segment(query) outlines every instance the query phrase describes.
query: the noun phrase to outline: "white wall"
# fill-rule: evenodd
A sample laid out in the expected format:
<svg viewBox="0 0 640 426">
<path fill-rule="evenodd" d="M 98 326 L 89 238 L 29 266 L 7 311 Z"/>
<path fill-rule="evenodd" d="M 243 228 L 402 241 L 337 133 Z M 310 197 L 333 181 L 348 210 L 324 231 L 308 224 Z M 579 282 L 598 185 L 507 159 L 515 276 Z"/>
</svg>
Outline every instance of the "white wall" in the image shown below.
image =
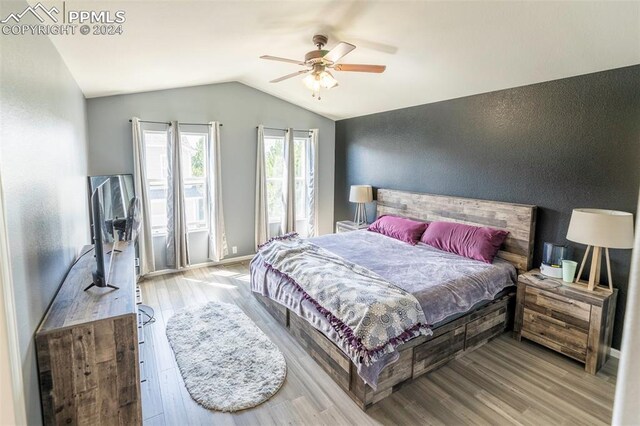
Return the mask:
<svg viewBox="0 0 640 426">
<path fill-rule="evenodd" d="M 238 247 L 238 253 L 229 257 L 251 254 L 254 250 L 254 221 L 256 142 L 256 125 L 261 124 L 274 127 L 293 127 L 297 129 L 319 128 L 319 228 L 321 233 L 331 232 L 333 227 L 334 159 L 335 143 L 335 123 L 331 120 L 239 83 L 236 82 L 88 99 L 89 144 L 89 171 L 91 175 L 133 172 L 131 129 L 129 119 L 133 116 L 148 120 L 165 121 L 176 120 L 189 123 L 205 123 L 213 120 L 221 122 L 223 199 L 228 245 Z"/>
<path fill-rule="evenodd" d="M 639 414 L 640 398 L 640 365 L 638 361 L 640 354 L 640 329 L 638 325 L 640 318 L 640 218 L 636 217 L 635 242 L 633 250 L 627 302 L 620 361 L 617 375 L 618 379 L 616 389 L 614 404 L 612 424 L 616 426 L 638 424 L 640 420 Z M 640 202 L 637 210 L 640 211 Z"/>
<path fill-rule="evenodd" d="M 87 199 L 87 179 L 86 114 L 85 99 L 55 48 L 46 36 L 9 36 L 3 35 L 0 39 L 0 49 L 2 53 L 0 80 L 0 157 L 10 252 L 18 326 L 18 332 L 28 423 L 33 425 L 42 423 L 35 353 L 34 333 L 80 247 L 89 242 L 89 233 Z M 27 6 L 26 2 L 1 1 L 0 16 L 22 10 Z"/>
</svg>

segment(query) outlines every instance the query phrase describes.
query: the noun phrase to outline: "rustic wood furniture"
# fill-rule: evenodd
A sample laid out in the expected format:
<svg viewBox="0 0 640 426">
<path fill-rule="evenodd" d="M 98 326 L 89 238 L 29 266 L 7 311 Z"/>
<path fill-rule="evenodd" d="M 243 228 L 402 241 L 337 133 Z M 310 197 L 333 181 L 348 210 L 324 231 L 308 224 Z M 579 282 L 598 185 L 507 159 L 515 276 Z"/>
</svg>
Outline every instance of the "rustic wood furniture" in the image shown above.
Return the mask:
<svg viewBox="0 0 640 426">
<path fill-rule="evenodd" d="M 589 291 L 586 282 L 574 283 L 567 283 L 558 279 L 546 277 L 542 280 L 537 269 L 519 276 L 517 292 L 516 313 L 514 327 L 514 335 L 519 340 L 523 337 L 543 345 L 558 352 L 584 363 L 586 372 L 594 374 L 603 366 L 609 356 L 618 290 L 610 290 L 604 287 L 596 287 L 593 291 Z"/>
<path fill-rule="evenodd" d="M 110 271 L 109 282 L 117 286 L 118 290 L 94 287 L 87 291 L 82 291 L 92 280 L 92 271 L 95 266 L 91 245 L 84 247 L 82 253 L 87 253 L 72 267 L 36 333 L 36 346 L 44 424 L 134 425 L 141 424 L 140 366 L 139 347 L 142 337 L 139 333 L 137 306 L 140 295 L 136 296 L 136 284 L 134 264 L 135 251 L 133 243 L 119 242 L 117 248 L 123 251 L 114 256 L 113 264 L 106 266 Z"/>
<path fill-rule="evenodd" d="M 362 409 L 366 409 L 386 397 L 417 377 L 435 369 L 460 356 L 480 346 L 511 328 L 516 295 L 508 293 L 487 304 L 443 325 L 433 328 L 433 336 L 420 336 L 407 342 L 396 349 L 400 355 L 399 360 L 383 369 L 379 377 L 378 386 L 375 391 L 360 378 L 354 364 L 337 346 L 307 322 L 278 303 L 253 292 L 270 314 L 287 329 L 314 359 L 330 376 Z M 439 220 L 459 222 L 479 226 L 489 226 L 507 230 L 511 233 L 498 255 L 513 264 L 520 271 L 527 270 L 531 264 L 535 226 L 536 206 L 525 205 L 425 194 L 411 193 L 379 188 L 377 197 L 378 214 L 391 214 L 428 221 Z"/>
<path fill-rule="evenodd" d="M 338 233 L 353 231 L 362 229 L 366 229 L 369 225 L 370 224 L 361 224 L 359 225 L 352 221 L 347 220 L 345 221 L 337 221 L 335 225 L 335 232 Z"/>
</svg>

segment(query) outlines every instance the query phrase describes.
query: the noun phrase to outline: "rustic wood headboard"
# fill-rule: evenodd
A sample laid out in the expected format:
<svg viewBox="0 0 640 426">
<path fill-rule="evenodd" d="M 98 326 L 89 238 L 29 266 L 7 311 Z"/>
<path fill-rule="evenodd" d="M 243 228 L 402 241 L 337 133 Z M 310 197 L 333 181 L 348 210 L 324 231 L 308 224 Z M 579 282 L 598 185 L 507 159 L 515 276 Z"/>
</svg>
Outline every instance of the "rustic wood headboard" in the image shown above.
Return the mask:
<svg viewBox="0 0 640 426">
<path fill-rule="evenodd" d="M 389 214 L 406 217 L 429 222 L 434 221 L 448 221 L 480 226 L 486 226 L 509 231 L 509 235 L 497 256 L 512 263 L 521 273 L 531 269 L 532 263 L 536 216 L 536 206 L 484 200 L 447 196 L 407 192 L 388 189 L 377 189 L 377 215 Z"/>
</svg>

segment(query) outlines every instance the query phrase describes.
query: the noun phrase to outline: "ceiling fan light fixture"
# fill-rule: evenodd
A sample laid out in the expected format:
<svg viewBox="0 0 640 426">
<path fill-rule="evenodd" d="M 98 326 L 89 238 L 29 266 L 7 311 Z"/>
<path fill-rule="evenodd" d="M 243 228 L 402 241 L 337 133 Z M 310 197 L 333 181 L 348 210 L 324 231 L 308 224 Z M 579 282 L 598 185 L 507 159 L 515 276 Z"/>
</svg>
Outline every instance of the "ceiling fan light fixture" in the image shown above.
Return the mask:
<svg viewBox="0 0 640 426">
<path fill-rule="evenodd" d="M 305 77 L 303 81 L 306 87 L 315 93 L 318 93 L 322 89 L 330 89 L 336 86 L 338 82 L 329 72 L 325 71 L 315 72 Z"/>
<path fill-rule="evenodd" d="M 321 88 L 320 83 L 320 79 L 319 79 L 317 74 L 313 73 L 308 75 L 303 79 L 303 82 L 307 88 L 314 92 L 319 92 L 320 88 Z"/>
<path fill-rule="evenodd" d="M 322 71 L 319 76 L 320 78 L 320 86 L 326 89 L 330 89 L 334 87 L 338 84 L 338 81 L 327 71 Z"/>
</svg>

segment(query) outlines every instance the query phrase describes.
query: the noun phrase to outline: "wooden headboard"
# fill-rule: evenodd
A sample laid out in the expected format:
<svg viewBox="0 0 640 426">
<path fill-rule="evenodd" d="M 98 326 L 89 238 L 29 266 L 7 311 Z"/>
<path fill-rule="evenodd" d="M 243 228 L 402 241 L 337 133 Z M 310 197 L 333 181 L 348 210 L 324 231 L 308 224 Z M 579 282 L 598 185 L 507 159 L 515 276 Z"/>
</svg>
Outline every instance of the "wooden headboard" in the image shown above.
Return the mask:
<svg viewBox="0 0 640 426">
<path fill-rule="evenodd" d="M 497 256 L 512 263 L 520 273 L 531 270 L 532 262 L 536 215 L 536 206 L 457 197 L 407 192 L 388 189 L 377 189 L 377 215 L 390 214 L 429 222 L 434 221 L 448 221 L 480 226 L 487 226 L 507 230 L 509 234 Z"/>
</svg>

